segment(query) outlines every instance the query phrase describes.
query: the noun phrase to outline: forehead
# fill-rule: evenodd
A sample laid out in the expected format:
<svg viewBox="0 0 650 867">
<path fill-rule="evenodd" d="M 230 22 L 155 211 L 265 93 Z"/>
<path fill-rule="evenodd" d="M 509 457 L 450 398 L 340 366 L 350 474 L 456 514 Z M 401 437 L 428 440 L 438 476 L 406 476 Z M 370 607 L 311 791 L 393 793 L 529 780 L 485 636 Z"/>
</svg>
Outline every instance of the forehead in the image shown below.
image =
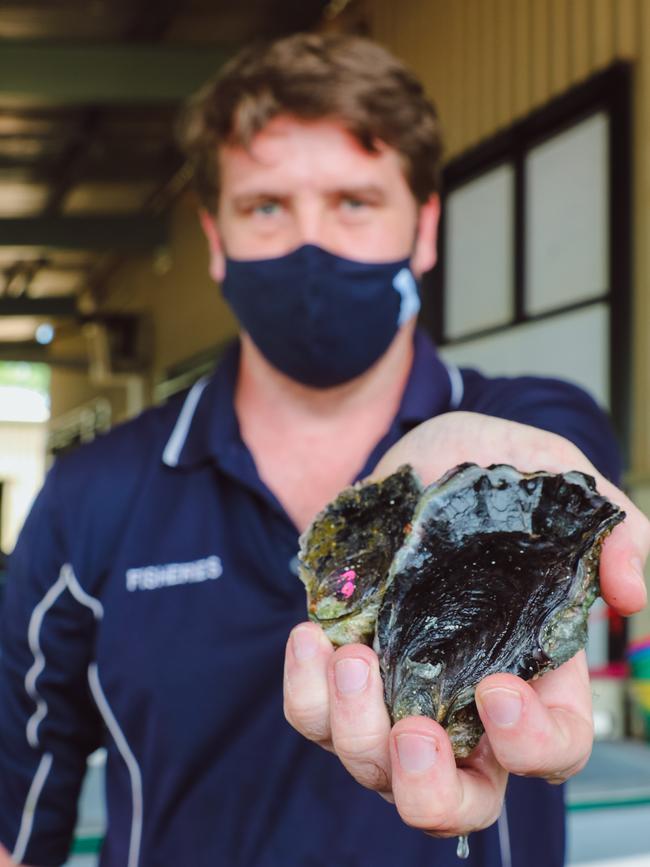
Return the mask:
<svg viewBox="0 0 650 867">
<path fill-rule="evenodd" d="M 396 185 L 406 184 L 401 157 L 395 149 L 380 141 L 376 143 L 376 151 L 370 152 L 337 120 L 302 121 L 288 116 L 280 116 L 271 120 L 253 139 L 248 150 L 242 146 L 222 146 L 219 151 L 220 183 L 222 193 L 241 193 L 260 184 L 275 184 L 296 187 L 331 187 L 373 184 Z"/>
</svg>

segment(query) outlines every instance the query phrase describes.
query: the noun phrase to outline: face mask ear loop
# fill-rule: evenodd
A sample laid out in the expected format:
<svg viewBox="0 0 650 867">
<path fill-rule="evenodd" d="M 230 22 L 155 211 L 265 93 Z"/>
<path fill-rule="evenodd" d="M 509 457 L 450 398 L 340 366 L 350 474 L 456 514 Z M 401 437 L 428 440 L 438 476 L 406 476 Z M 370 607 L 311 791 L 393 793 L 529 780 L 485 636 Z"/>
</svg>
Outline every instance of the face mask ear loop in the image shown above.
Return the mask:
<svg viewBox="0 0 650 867">
<path fill-rule="evenodd" d="M 420 232 L 420 227 L 422 215 L 422 206 L 418 202 L 418 207 L 416 223 L 411 249 L 411 253 L 410 258 L 412 259 L 415 254 Z"/>
<path fill-rule="evenodd" d="M 418 202 L 417 218 L 412 242 L 409 254 L 409 270 L 412 270 L 411 264 L 415 255 L 419 237 L 422 209 L 422 205 Z M 413 275 L 418 287 L 421 281 Z"/>
</svg>

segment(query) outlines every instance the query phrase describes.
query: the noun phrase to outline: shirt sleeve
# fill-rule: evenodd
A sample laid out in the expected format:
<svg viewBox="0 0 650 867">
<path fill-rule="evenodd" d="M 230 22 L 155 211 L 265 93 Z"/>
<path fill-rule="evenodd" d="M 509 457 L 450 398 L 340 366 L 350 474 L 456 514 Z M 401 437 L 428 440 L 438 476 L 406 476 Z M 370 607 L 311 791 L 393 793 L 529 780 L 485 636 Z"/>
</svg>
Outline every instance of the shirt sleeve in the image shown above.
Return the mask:
<svg viewBox="0 0 650 867">
<path fill-rule="evenodd" d="M 55 465 L 36 500 L 9 561 L 8 577 L 0 620 L 0 840 L 17 862 L 51 867 L 66 862 L 76 819 L 77 803 L 89 753 L 99 745 L 102 727 L 88 685 L 88 667 L 92 660 L 96 621 L 101 617 L 101 604 L 83 590 L 66 555 L 66 545 L 57 522 L 62 503 L 57 499 L 57 469 Z"/>
<path fill-rule="evenodd" d="M 491 415 L 526 424 L 555 433 L 567 439 L 579 448 L 603 476 L 616 484 L 620 483 L 622 471 L 620 450 L 608 416 L 587 392 L 578 386 L 562 380 L 530 376 L 490 379 L 473 370 L 463 370 L 463 377 L 465 388 L 461 409 Z"/>
</svg>

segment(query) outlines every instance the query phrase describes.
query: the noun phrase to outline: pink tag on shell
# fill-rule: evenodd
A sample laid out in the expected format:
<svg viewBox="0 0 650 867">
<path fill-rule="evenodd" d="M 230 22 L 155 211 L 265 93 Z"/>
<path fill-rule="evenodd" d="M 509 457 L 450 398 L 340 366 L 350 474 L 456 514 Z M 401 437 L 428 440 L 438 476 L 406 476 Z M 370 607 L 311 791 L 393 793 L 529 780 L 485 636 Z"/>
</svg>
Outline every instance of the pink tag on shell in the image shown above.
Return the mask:
<svg viewBox="0 0 650 867">
<path fill-rule="evenodd" d="M 352 569 L 347 569 L 338 578 L 337 583 L 342 584 L 338 591 L 346 598 L 349 598 L 354 592 L 356 588 L 355 584 L 356 580 L 356 572 Z"/>
</svg>

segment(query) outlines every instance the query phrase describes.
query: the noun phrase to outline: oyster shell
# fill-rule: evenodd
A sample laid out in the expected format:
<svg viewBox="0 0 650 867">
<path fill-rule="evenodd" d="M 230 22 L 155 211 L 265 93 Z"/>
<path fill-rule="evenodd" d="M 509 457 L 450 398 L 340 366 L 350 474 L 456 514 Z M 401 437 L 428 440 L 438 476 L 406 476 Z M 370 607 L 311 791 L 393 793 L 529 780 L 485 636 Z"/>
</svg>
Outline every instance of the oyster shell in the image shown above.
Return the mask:
<svg viewBox="0 0 650 867">
<path fill-rule="evenodd" d="M 394 721 L 414 713 L 428 716 L 445 725 L 457 757 L 468 756 L 484 731 L 473 699 L 477 682 L 493 672 L 510 672 L 529 680 L 565 662 L 585 644 L 588 609 L 598 594 L 598 562 L 603 539 L 625 514 L 596 491 L 594 479 L 577 471 L 556 475 L 544 472 L 522 474 L 509 465 L 478 466 L 464 463 L 424 490 L 409 466 L 379 482 L 360 483 L 343 491 L 317 518 L 301 538 L 300 576 L 307 588 L 309 617 L 322 625 L 334 644 L 374 640 L 384 680 L 386 702 Z"/>
<path fill-rule="evenodd" d="M 509 465 L 494 465 L 486 469 L 468 463 L 454 469 L 426 489 L 417 506 L 411 532 L 393 560 L 387 582 L 388 588 L 378 618 L 375 643 L 384 679 L 386 701 L 394 721 L 412 714 L 426 715 L 440 722 L 447 730 L 457 757 L 469 755 L 484 731 L 473 698 L 477 683 L 491 673 L 508 672 L 529 680 L 564 663 L 586 644 L 588 610 L 598 594 L 598 558 L 604 538 L 624 516 L 618 507 L 597 493 L 594 479 L 577 471 L 559 475 L 542 472 L 522 474 Z"/>
<path fill-rule="evenodd" d="M 345 489 L 316 518 L 300 539 L 299 576 L 307 590 L 309 617 L 321 625 L 332 642 L 339 645 L 354 642 L 372 643 L 377 615 L 394 555 L 403 542 L 409 523 L 422 492 L 422 485 L 409 466 L 405 466 L 379 482 L 361 482 Z"/>
</svg>

